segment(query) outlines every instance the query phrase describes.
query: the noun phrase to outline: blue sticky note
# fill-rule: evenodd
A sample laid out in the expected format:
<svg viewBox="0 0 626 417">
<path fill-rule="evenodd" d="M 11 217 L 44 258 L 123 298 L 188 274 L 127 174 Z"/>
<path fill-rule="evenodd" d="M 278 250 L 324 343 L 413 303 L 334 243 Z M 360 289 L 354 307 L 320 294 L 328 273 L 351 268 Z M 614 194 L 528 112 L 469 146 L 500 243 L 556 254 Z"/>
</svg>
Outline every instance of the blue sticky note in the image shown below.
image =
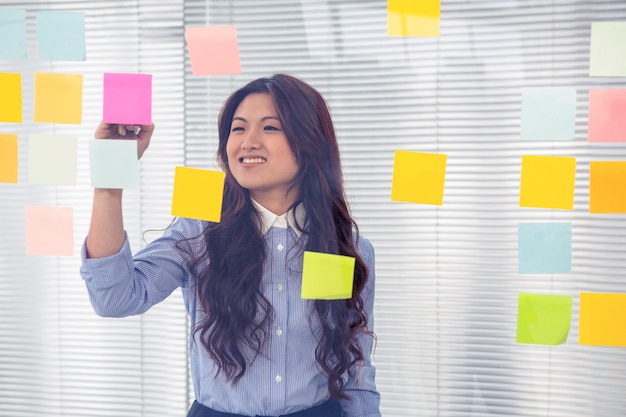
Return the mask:
<svg viewBox="0 0 626 417">
<path fill-rule="evenodd" d="M 523 88 L 522 100 L 521 125 L 520 136 L 522 140 L 542 140 L 546 141 L 561 140 L 573 140 L 575 133 L 576 99 L 576 89 L 555 87 L 556 88 Z"/>
<path fill-rule="evenodd" d="M 0 59 L 24 59 L 27 57 L 26 34 L 26 14 L 25 10 L 11 9 L 0 8 Z"/>
<path fill-rule="evenodd" d="M 565 223 L 522 223 L 518 224 L 518 261 L 519 273 L 526 274 L 543 274 L 566 273 L 571 271 L 571 246 L 572 230 L 571 223 L 567 222 Z"/>
<path fill-rule="evenodd" d="M 90 142 L 90 161 L 91 183 L 92 187 L 97 188 L 112 188 L 116 189 L 131 188 L 138 188 L 140 183 L 139 174 L 139 164 L 137 150 L 137 141 L 131 139 L 125 140 L 95 139 Z"/>
<path fill-rule="evenodd" d="M 37 36 L 40 59 L 55 60 L 84 61 L 86 56 L 85 47 L 85 16 L 83 12 L 51 11 L 38 11 L 36 18 Z"/>
</svg>

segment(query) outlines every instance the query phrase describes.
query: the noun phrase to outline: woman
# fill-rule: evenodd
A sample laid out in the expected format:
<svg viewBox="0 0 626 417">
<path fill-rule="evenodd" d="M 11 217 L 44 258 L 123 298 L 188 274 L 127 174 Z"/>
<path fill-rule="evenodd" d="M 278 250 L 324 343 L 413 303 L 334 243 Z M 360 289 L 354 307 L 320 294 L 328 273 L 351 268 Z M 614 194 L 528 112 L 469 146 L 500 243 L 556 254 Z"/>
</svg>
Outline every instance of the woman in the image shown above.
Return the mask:
<svg viewBox="0 0 626 417">
<path fill-rule="evenodd" d="M 374 253 L 371 244 L 359 234 L 346 204 L 338 147 L 331 118 L 323 97 L 308 84 L 292 76 L 281 74 L 252 81 L 229 96 L 220 113 L 218 159 L 226 175 L 221 223 L 216 223 L 180 218 L 160 237 L 132 256 L 122 224 L 122 190 L 95 189 L 91 226 L 83 250 L 84 261 L 81 269 L 95 310 L 99 315 L 119 317 L 142 313 L 180 287 L 191 319 L 190 355 L 196 400 L 187 416 L 199 417 L 212 416 L 379 416 L 379 399 L 370 358 L 373 343 L 372 318 L 374 291 Z M 303 250 L 350 256 L 356 258 L 352 298 L 345 300 L 305 300 L 300 297 Z M 140 158 L 148 146 L 154 126 L 123 126 L 100 124 L 95 138 L 137 138 Z"/>
</svg>

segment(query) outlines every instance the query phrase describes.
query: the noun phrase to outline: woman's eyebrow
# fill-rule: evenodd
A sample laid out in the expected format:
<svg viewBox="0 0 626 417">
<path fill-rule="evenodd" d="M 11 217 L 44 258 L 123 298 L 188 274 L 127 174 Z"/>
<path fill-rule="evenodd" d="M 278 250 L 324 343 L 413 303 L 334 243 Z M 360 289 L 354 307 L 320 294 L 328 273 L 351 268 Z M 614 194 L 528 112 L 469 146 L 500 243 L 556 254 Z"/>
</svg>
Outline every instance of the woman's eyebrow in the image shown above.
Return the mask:
<svg viewBox="0 0 626 417">
<path fill-rule="evenodd" d="M 265 116 L 260 119 L 262 121 L 273 120 L 280 121 L 280 119 L 276 116 Z M 245 118 L 240 116 L 236 116 L 232 119 L 233 121 L 237 120 L 248 123 L 247 122 L 249 121 Z"/>
</svg>

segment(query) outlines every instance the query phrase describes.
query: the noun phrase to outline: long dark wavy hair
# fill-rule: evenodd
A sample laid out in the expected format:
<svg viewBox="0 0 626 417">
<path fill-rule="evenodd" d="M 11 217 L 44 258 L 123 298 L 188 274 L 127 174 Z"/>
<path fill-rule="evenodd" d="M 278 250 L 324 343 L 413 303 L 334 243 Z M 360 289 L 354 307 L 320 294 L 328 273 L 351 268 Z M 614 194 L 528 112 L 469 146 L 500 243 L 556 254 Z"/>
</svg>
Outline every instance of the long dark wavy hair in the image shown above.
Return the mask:
<svg viewBox="0 0 626 417">
<path fill-rule="evenodd" d="M 316 300 L 313 304 L 317 316 L 315 334 L 319 335 L 315 360 L 328 377 L 328 388 L 332 398 L 347 399 L 342 375 L 362 363 L 364 355 L 357 336 L 362 333 L 373 336 L 367 327 L 367 316 L 361 294 L 368 276 L 368 269 L 358 252 L 358 229 L 350 214 L 344 191 L 338 146 L 330 113 L 324 98 L 312 87 L 298 78 L 284 74 L 254 80 L 235 92 L 225 101 L 218 119 L 219 143 L 217 158 L 226 175 L 221 222 L 208 224 L 202 235 L 178 243 L 187 256 L 190 269 L 197 279 L 197 295 L 205 316 L 193 330 L 220 371 L 235 384 L 254 360 L 244 353 L 241 347 L 248 346 L 256 356 L 262 354 L 274 312 L 271 304 L 261 292 L 261 283 L 266 253 L 265 243 L 259 227 L 260 219 L 247 190 L 237 183 L 229 168 L 226 146 L 234 113 L 244 98 L 253 93 L 267 93 L 272 98 L 285 134 L 298 163 L 299 171 L 296 178 L 300 191 L 293 208 L 301 203 L 306 213 L 303 225 L 298 225 L 305 250 L 351 256 L 356 259 L 352 299 L 343 300 Z"/>
</svg>

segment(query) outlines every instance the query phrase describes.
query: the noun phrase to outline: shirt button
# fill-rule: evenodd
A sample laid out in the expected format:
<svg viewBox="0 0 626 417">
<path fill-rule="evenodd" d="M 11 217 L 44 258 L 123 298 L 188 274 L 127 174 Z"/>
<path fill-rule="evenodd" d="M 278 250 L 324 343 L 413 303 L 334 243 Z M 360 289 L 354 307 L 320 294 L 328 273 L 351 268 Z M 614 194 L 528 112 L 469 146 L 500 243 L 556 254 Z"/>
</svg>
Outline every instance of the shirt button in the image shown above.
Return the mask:
<svg viewBox="0 0 626 417">
<path fill-rule="evenodd" d="M 277 287 L 278 291 L 281 292 L 282 292 L 284 288 L 283 284 L 278 284 Z"/>
<path fill-rule="evenodd" d="M 282 381 L 282 377 L 281 375 L 277 375 L 275 378 L 275 380 L 278 384 L 279 383 Z"/>
<path fill-rule="evenodd" d="M 276 334 L 279 336 L 280 336 L 284 333 L 283 332 L 281 328 L 279 328 L 276 330 Z"/>
<path fill-rule="evenodd" d="M 278 244 L 277 247 L 278 250 L 281 251 L 285 248 L 284 247 L 282 244 Z"/>
</svg>

